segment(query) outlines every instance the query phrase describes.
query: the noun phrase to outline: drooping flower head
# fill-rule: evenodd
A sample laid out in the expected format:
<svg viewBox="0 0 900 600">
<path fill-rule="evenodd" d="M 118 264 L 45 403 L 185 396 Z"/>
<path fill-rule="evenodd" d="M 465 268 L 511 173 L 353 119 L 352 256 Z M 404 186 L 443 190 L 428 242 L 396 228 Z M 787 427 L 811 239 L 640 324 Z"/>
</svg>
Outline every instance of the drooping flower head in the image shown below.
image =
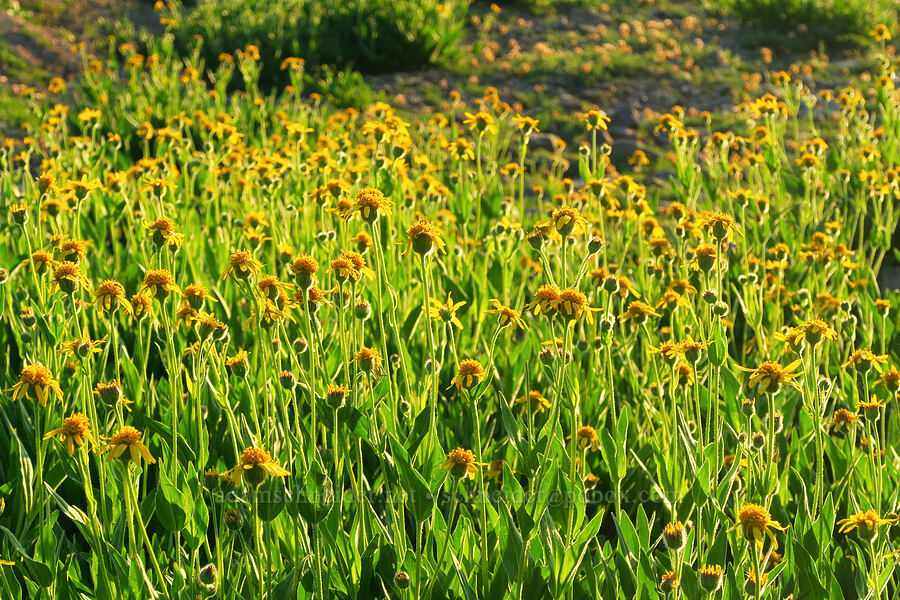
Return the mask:
<svg viewBox="0 0 900 600">
<path fill-rule="evenodd" d="M 48 397 L 52 394 L 60 401 L 64 398 L 58 382 L 48 368 L 41 364 L 35 363 L 23 367 L 18 382 L 12 386 L 12 400 L 16 402 L 19 398 L 36 399 L 42 406 L 46 405 Z"/>
<path fill-rule="evenodd" d="M 267 451 L 254 447 L 248 447 L 241 454 L 239 464 L 228 472 L 229 477 L 234 484 L 238 485 L 245 479 L 251 486 L 257 486 L 263 483 L 268 476 L 283 478 L 290 475 L 289 471 L 278 465 Z"/>
</svg>

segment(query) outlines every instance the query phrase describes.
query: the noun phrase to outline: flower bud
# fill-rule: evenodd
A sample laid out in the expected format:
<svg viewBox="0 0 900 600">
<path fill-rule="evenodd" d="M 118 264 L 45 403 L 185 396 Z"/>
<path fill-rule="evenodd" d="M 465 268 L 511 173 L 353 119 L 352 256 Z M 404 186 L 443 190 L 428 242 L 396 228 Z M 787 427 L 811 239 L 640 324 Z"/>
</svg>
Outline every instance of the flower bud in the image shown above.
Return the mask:
<svg viewBox="0 0 900 600">
<path fill-rule="evenodd" d="M 292 390 L 296 384 L 296 378 L 292 372 L 288 370 L 284 370 L 279 373 L 278 380 L 279 378 L 279 383 L 283 389 L 288 390 Z"/>
<path fill-rule="evenodd" d="M 703 291 L 702 298 L 707 304 L 711 305 L 715 304 L 718 300 L 718 294 L 716 290 L 712 289 L 708 289 Z"/>
<path fill-rule="evenodd" d="M 404 590 L 410 587 L 411 583 L 411 578 L 409 574 L 405 571 L 399 571 L 394 578 L 394 583 L 399 589 Z"/>
</svg>

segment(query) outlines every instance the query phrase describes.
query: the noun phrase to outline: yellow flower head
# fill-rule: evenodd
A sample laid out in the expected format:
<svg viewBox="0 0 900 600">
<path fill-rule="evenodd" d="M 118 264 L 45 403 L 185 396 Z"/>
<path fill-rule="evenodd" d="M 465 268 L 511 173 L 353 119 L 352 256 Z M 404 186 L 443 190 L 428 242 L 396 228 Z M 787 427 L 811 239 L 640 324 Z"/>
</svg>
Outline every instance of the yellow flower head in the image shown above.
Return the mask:
<svg viewBox="0 0 900 600">
<path fill-rule="evenodd" d="M 248 447 L 241 454 L 239 464 L 227 473 L 233 483 L 238 486 L 244 478 L 250 485 L 257 486 L 264 482 L 268 476 L 283 478 L 290 475 L 289 471 L 278 465 L 267 451 L 254 447 Z"/>
<path fill-rule="evenodd" d="M 600 446 L 600 441 L 595 429 L 591 426 L 585 425 L 579 428 L 576 433 L 576 442 L 581 449 L 585 449 L 598 450 Z"/>
<path fill-rule="evenodd" d="M 426 256 L 437 250 L 442 252 L 446 244 L 441 240 L 439 229 L 425 219 L 420 219 L 411 226 L 407 231 L 407 235 L 411 249 L 421 256 Z"/>
<path fill-rule="evenodd" d="M 660 317 L 650 305 L 638 300 L 633 300 L 627 307 L 625 312 L 618 316 L 622 322 L 630 321 L 639 326 L 644 324 L 650 316 Z"/>
<path fill-rule="evenodd" d="M 391 215 L 391 203 L 380 190 L 372 187 L 365 187 L 357 195 L 353 206 L 348 216 L 354 213 L 359 213 L 363 220 L 369 223 L 374 223 L 380 215 Z"/>
<path fill-rule="evenodd" d="M 459 309 L 467 303 L 465 301 L 453 302 L 450 292 L 448 294 L 446 302 L 442 303 L 436 299 L 432 298 L 430 300 L 431 306 L 429 310 L 429 314 L 430 318 L 455 327 L 462 329 L 462 324 L 456 314 Z"/>
<path fill-rule="evenodd" d="M 107 279 L 100 284 L 94 292 L 95 300 L 95 305 L 101 312 L 111 313 L 117 308 L 121 307 L 128 315 L 133 314 L 133 310 L 131 304 L 127 301 L 124 287 L 118 281 L 111 279 Z"/>
<path fill-rule="evenodd" d="M 65 445 L 69 456 L 73 455 L 75 449 L 79 449 L 84 445 L 86 441 L 90 443 L 92 447 L 96 447 L 96 442 L 91 431 L 91 425 L 87 416 L 82 413 L 76 413 L 62 421 L 62 426 L 47 433 L 43 439 L 47 440 L 54 437 L 58 437 L 59 441 Z"/>
<path fill-rule="evenodd" d="M 772 520 L 770 513 L 766 508 L 760 505 L 752 503 L 747 503 L 740 510 L 738 516 L 738 525 L 743 528 L 745 537 L 750 541 L 754 541 L 758 548 L 762 548 L 763 543 L 766 536 L 771 540 L 773 550 L 779 548 L 772 529 L 783 531 L 787 528 L 776 521 Z"/>
<path fill-rule="evenodd" d="M 457 479 L 465 478 L 474 479 L 478 471 L 476 467 L 480 464 L 476 462 L 474 453 L 470 450 L 461 448 L 457 448 L 448 453 L 447 459 L 440 466 Z"/>
<path fill-rule="evenodd" d="M 63 398 L 62 391 L 58 382 L 47 367 L 37 363 L 24 366 L 18 381 L 11 389 L 13 402 L 21 398 L 33 399 L 31 394 L 42 406 L 46 405 L 50 392 L 61 402 Z"/>
<path fill-rule="evenodd" d="M 102 451 L 104 453 L 108 452 L 107 461 L 111 461 L 115 459 L 120 459 L 124 462 L 132 461 L 135 465 L 140 466 L 142 457 L 149 465 L 157 462 L 150 453 L 148 448 L 142 443 L 142 433 L 132 426 L 125 426 L 121 428 L 109 439 L 107 444 Z"/>
<path fill-rule="evenodd" d="M 877 535 L 879 527 L 897 522 L 898 518 L 896 515 L 889 515 L 884 518 L 880 517 L 874 510 L 870 509 L 863 512 L 859 512 L 837 522 L 840 533 L 847 533 L 854 530 L 858 530 L 860 537 L 868 541 L 874 540 Z"/>
<path fill-rule="evenodd" d="M 460 362 L 457 373 L 451 381 L 451 386 L 456 385 L 458 389 L 470 389 L 482 381 L 485 376 L 485 372 L 483 368 L 477 360 L 469 359 L 465 359 Z"/>
<path fill-rule="evenodd" d="M 484 311 L 488 314 L 494 314 L 498 315 L 498 327 L 502 328 L 512 324 L 520 329 L 526 329 L 527 325 L 521 317 L 519 312 L 508 306 L 504 305 L 497 299 L 491 299 L 490 302 L 494 308 Z"/>
<path fill-rule="evenodd" d="M 795 371 L 802 365 L 802 360 L 799 359 L 785 367 L 776 362 L 768 361 L 763 362 L 755 370 L 738 366 L 740 370 L 751 373 L 749 380 L 749 386 L 756 389 L 759 393 L 776 394 L 784 383 L 800 391 L 800 386 L 795 379 L 801 374 Z"/>
<path fill-rule="evenodd" d="M 249 279 L 251 275 L 256 276 L 263 265 L 253 255 L 251 251 L 247 250 L 234 250 L 229 258 L 228 264 L 223 273 L 223 279 L 232 274 L 239 279 L 245 280 Z"/>
<path fill-rule="evenodd" d="M 173 276 L 168 270 L 164 269 L 148 270 L 144 278 L 144 283 L 142 291 L 145 291 L 152 297 L 162 301 L 167 297 L 170 292 L 180 293 L 180 290 L 176 284 Z"/>
</svg>

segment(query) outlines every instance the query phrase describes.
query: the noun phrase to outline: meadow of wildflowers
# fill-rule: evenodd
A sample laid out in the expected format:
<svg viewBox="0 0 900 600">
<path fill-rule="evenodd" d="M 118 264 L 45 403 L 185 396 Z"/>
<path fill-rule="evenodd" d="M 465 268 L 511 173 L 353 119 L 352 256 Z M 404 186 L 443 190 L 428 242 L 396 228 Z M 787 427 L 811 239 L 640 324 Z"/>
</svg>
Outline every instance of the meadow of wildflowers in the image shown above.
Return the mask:
<svg viewBox="0 0 900 600">
<path fill-rule="evenodd" d="M 616 170 L 604 134 L 612 123 L 602 107 L 569 116 L 580 137 L 554 147 L 550 161 L 535 162 L 529 146 L 543 124 L 516 110 L 494 89 L 469 102 L 448 96 L 448 110 L 417 119 L 386 103 L 340 110 L 305 90 L 304 60 L 288 57 L 279 65 L 288 87 L 260 87 L 260 49 L 247 44 L 205 70 L 200 50 L 180 59 L 165 35 L 141 50 L 128 43 L 87 59 L 82 79 L 32 94 L 30 129 L 0 148 L 0 200 L 5 218 L 0 241 L 0 417 L 0 596 L 7 598 L 475 599 L 688 598 L 896 598 L 900 500 L 898 292 L 879 284 L 878 274 L 899 256 L 892 243 L 900 214 L 900 103 L 890 29 L 879 25 L 870 32 L 883 69 L 860 85 L 814 91 L 785 71 L 765 74 L 773 90 L 737 107 L 732 130 L 714 129 L 707 114 L 691 125 L 685 108 L 673 107 L 654 127 L 672 167 L 666 178 L 654 177 L 642 150 Z"/>
</svg>

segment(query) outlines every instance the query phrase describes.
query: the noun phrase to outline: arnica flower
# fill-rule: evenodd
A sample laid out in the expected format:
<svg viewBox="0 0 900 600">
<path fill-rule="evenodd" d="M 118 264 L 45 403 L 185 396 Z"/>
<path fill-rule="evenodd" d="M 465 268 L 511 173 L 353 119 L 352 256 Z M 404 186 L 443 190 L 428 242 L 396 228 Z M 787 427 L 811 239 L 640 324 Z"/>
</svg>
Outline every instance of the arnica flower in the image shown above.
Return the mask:
<svg viewBox="0 0 900 600">
<path fill-rule="evenodd" d="M 351 262 L 358 273 L 370 280 L 375 279 L 375 272 L 368 266 L 364 257 L 360 253 L 353 251 L 344 251 L 340 256 L 340 258 L 348 260 Z"/>
<path fill-rule="evenodd" d="M 54 282 L 50 289 L 51 292 L 58 290 L 70 295 L 75 293 L 80 288 L 90 289 L 90 283 L 82 273 L 78 265 L 71 262 L 63 262 L 56 267 L 53 274 Z"/>
<path fill-rule="evenodd" d="M 587 220 L 583 217 L 579 211 L 572 207 L 564 206 L 554 210 L 551 217 L 553 226 L 561 236 L 566 237 L 586 232 Z"/>
<path fill-rule="evenodd" d="M 693 385 L 694 381 L 694 372 L 692 366 L 685 362 L 681 362 L 675 366 L 673 370 L 674 378 L 678 385 L 682 387 Z"/>
<path fill-rule="evenodd" d="M 31 364 L 24 367 L 20 374 L 19 381 L 11 388 L 13 401 L 23 398 L 32 399 L 32 395 L 42 406 L 46 405 L 49 394 L 53 393 L 60 402 L 63 398 L 62 391 L 57 380 L 53 376 L 50 370 L 41 364 Z"/>
<path fill-rule="evenodd" d="M 53 257 L 51 253 L 44 250 L 38 250 L 31 254 L 30 260 L 36 273 L 42 275 L 50 269 L 53 268 L 55 269 L 57 265 L 57 261 Z M 27 258 L 25 262 L 29 261 Z"/>
<path fill-rule="evenodd" d="M 113 312 L 116 308 L 120 307 L 130 315 L 134 313 L 131 304 L 127 301 L 124 287 L 118 281 L 111 279 L 107 279 L 100 284 L 94 292 L 95 299 L 95 306 L 103 312 L 109 313 Z"/>
<path fill-rule="evenodd" d="M 877 536 L 879 527 L 897 522 L 898 518 L 896 515 L 888 515 L 884 518 L 880 517 L 874 510 L 870 509 L 863 512 L 859 512 L 837 522 L 839 529 L 839 533 L 847 533 L 854 530 L 858 530 L 859 537 L 871 543 Z"/>
<path fill-rule="evenodd" d="M 678 588 L 678 579 L 676 574 L 671 571 L 665 571 L 660 577 L 660 582 L 659 586 L 662 593 L 667 595 L 672 593 Z"/>
<path fill-rule="evenodd" d="M 584 315 L 585 319 L 589 324 L 593 324 L 592 312 L 599 310 L 588 306 L 587 296 L 578 289 L 572 287 L 568 287 L 560 291 L 556 306 L 556 310 L 565 318 L 571 321 L 575 321 Z"/>
<path fill-rule="evenodd" d="M 130 411 L 129 405 L 134 403 L 123 396 L 123 392 L 121 384 L 118 379 L 106 382 L 98 382 L 94 388 L 93 393 L 98 396 L 103 403 L 108 406 L 114 407 L 121 402 L 124 407 Z"/>
<path fill-rule="evenodd" d="M 165 246 L 169 246 L 176 249 L 181 247 L 184 237 L 176 232 L 175 224 L 172 220 L 166 217 L 160 217 L 153 222 L 144 225 L 145 228 L 151 232 L 151 238 L 154 244 L 157 248 L 161 248 Z"/>
<path fill-rule="evenodd" d="M 882 412 L 885 408 L 885 405 L 876 396 L 872 395 L 869 401 L 859 400 L 857 409 L 866 419 L 874 421 L 881 417 Z"/>
<path fill-rule="evenodd" d="M 660 316 L 651 306 L 639 300 L 633 300 L 627 307 L 625 312 L 619 315 L 619 319 L 623 322 L 630 321 L 636 325 L 640 326 L 647 322 L 648 319 L 651 315 L 656 317 Z"/>
<path fill-rule="evenodd" d="M 315 281 L 315 275 L 319 269 L 319 264 L 314 258 L 308 255 L 301 255 L 292 262 L 290 269 L 295 278 L 295 282 L 300 289 L 307 289 L 313 285 Z"/>
<path fill-rule="evenodd" d="M 611 120 L 603 110 L 593 109 L 583 114 L 582 118 L 588 131 L 602 130 L 605 131 L 608 129 L 608 124 Z"/>
<path fill-rule="evenodd" d="M 453 302 L 450 292 L 448 294 L 446 302 L 442 303 L 436 299 L 432 298 L 429 299 L 431 306 L 429 310 L 429 314 L 430 318 L 441 322 L 447 325 L 452 325 L 462 330 L 462 324 L 456 314 L 459 309 L 467 303 L 465 301 Z"/>
<path fill-rule="evenodd" d="M 700 244 L 694 251 L 694 259 L 692 264 L 701 271 L 708 272 L 715 266 L 715 262 L 718 252 L 716 246 L 709 244 Z"/>
<path fill-rule="evenodd" d="M 356 282 L 361 278 L 361 274 L 356 268 L 353 262 L 346 257 L 341 256 L 335 259 L 330 263 L 331 270 L 336 280 L 342 284 L 348 281 Z"/>
<path fill-rule="evenodd" d="M 343 385 L 328 384 L 326 388 L 325 400 L 327 405 L 331 408 L 335 410 L 343 407 L 351 390 Z"/>
<path fill-rule="evenodd" d="M 78 263 L 86 257 L 87 249 L 87 242 L 82 240 L 67 238 L 59 241 L 56 248 L 60 256 L 60 260 L 64 262 L 69 262 Z"/>
<path fill-rule="evenodd" d="M 477 467 L 480 463 L 476 462 L 474 453 L 470 450 L 460 448 L 456 448 L 448 453 L 447 458 L 441 465 L 442 468 L 455 478 L 460 479 L 465 478 L 474 479 L 478 471 Z"/>
<path fill-rule="evenodd" d="M 108 452 L 107 461 L 111 461 L 115 459 L 120 459 L 124 462 L 133 462 L 136 466 L 141 466 L 141 457 L 148 463 L 153 465 L 156 461 L 150 453 L 148 448 L 142 442 L 142 433 L 132 426 L 124 426 L 117 431 L 109 440 L 102 453 Z"/>
<path fill-rule="evenodd" d="M 443 251 L 445 247 L 445 243 L 441 240 L 439 229 L 425 219 L 420 219 L 411 226 L 407 231 L 407 236 L 409 240 L 409 248 L 417 254 L 421 256 L 426 256 L 436 251 Z"/>
<path fill-rule="evenodd" d="M 290 475 L 289 471 L 278 465 L 267 451 L 253 447 L 248 447 L 241 454 L 239 464 L 228 472 L 228 476 L 235 485 L 239 485 L 243 479 L 253 486 L 260 486 L 268 476 L 283 478 Z"/>
<path fill-rule="evenodd" d="M 152 311 L 152 295 L 143 292 L 132 295 L 129 301 L 132 308 L 132 313 L 134 317 L 141 319 L 151 315 Z"/>
<path fill-rule="evenodd" d="M 92 447 L 96 447 L 96 442 L 91 431 L 91 426 L 88 417 L 82 413 L 76 413 L 65 419 L 60 427 L 48 432 L 43 439 L 47 440 L 54 437 L 58 437 L 59 441 L 65 445 L 69 456 L 73 455 L 75 449 L 79 449 L 84 446 L 85 442 L 90 442 Z"/>
<path fill-rule="evenodd" d="M 730 231 L 739 232 L 735 220 L 730 216 L 723 213 L 715 212 L 711 212 L 703 215 L 701 225 L 706 228 L 713 237 L 718 240 L 724 239 Z"/>
<path fill-rule="evenodd" d="M 184 288 L 182 294 L 184 301 L 192 308 L 196 310 L 200 310 L 206 300 L 215 301 L 211 296 L 209 290 L 202 285 L 194 284 L 190 284 Z"/>
<path fill-rule="evenodd" d="M 503 328 L 511 324 L 520 329 L 526 329 L 527 325 L 520 315 L 519 312 L 503 304 L 498 299 L 491 299 L 490 302 L 494 308 L 484 311 L 488 314 L 494 314 L 498 315 L 498 327 Z"/>
<path fill-rule="evenodd" d="M 784 383 L 801 392 L 801 388 L 796 379 L 800 374 L 796 370 L 802 364 L 802 360 L 799 359 L 785 367 L 776 362 L 766 361 L 761 364 L 754 370 L 737 365 L 740 370 L 751 373 L 749 380 L 749 386 L 756 389 L 759 393 L 776 395 Z"/>
<path fill-rule="evenodd" d="M 694 340 L 692 336 L 688 335 L 685 340 L 678 342 L 676 354 L 679 355 L 684 356 L 687 361 L 692 364 L 696 364 L 699 360 L 701 351 L 707 348 L 713 342 L 709 341 L 702 342 Z"/>
<path fill-rule="evenodd" d="M 582 450 L 590 449 L 595 451 L 599 449 L 600 445 L 600 441 L 595 429 L 591 426 L 585 425 L 579 428 L 576 432 L 576 443 Z"/>
<path fill-rule="evenodd" d="M 680 551 L 686 545 L 687 537 L 683 523 L 680 521 L 675 522 L 671 522 L 665 525 L 663 533 L 663 539 L 666 546 L 669 550 Z"/>
<path fill-rule="evenodd" d="M 95 354 L 101 352 L 101 347 L 106 340 L 106 336 L 100 339 L 95 340 L 91 338 L 86 325 L 82 330 L 81 335 L 71 340 L 67 340 L 61 343 L 58 353 L 63 354 L 68 354 L 81 359 L 87 358 L 91 354 Z"/>
<path fill-rule="evenodd" d="M 298 302 L 300 306 L 306 310 L 312 315 L 316 313 L 321 305 L 329 303 L 328 296 L 333 290 L 322 290 L 314 285 L 305 290 L 299 289 L 294 295 L 294 299 Z"/>
<path fill-rule="evenodd" d="M 270 275 L 260 277 L 257 283 L 257 288 L 264 297 L 269 300 L 276 300 L 279 296 L 289 294 L 291 290 L 291 285 L 280 281 L 276 276 Z"/>
<path fill-rule="evenodd" d="M 719 589 L 722 583 L 724 572 L 722 565 L 713 564 L 715 565 L 705 565 L 700 568 L 698 573 L 700 586 L 702 590 L 709 594 Z"/>
<path fill-rule="evenodd" d="M 550 317 L 553 315 L 560 299 L 560 289 L 553 285 L 546 284 L 540 286 L 536 292 L 533 301 L 525 305 L 525 310 L 532 310 L 534 315 L 539 315 L 542 313 Z"/>
<path fill-rule="evenodd" d="M 900 369 L 892 368 L 885 371 L 879 381 L 876 385 L 884 385 L 889 392 L 896 393 L 900 388 Z"/>
<path fill-rule="evenodd" d="M 457 373 L 451 380 L 451 386 L 456 385 L 458 389 L 470 389 L 482 381 L 485 376 L 485 372 L 483 368 L 477 360 L 469 359 L 465 359 L 460 362 Z"/>
<path fill-rule="evenodd" d="M 845 368 L 850 367 L 861 373 L 867 373 L 874 366 L 879 373 L 881 372 L 881 365 L 885 364 L 887 360 L 887 355 L 876 355 L 868 349 L 860 349 L 853 352 L 842 366 Z"/>
<path fill-rule="evenodd" d="M 493 134 L 497 133 L 497 127 L 492 116 L 488 113 L 484 111 L 480 111 L 476 113 L 465 112 L 465 118 L 462 123 L 467 126 L 469 130 L 477 132 L 480 136 L 489 132 Z"/>
<path fill-rule="evenodd" d="M 246 377 L 249 372 L 249 362 L 248 358 L 249 354 L 246 350 L 239 350 L 235 355 L 226 357 L 225 361 L 225 365 L 231 374 L 237 377 Z"/>
<path fill-rule="evenodd" d="M 247 250 L 234 250 L 229 258 L 228 264 L 223 274 L 222 279 L 226 278 L 229 274 L 233 274 L 237 279 L 246 280 L 252 276 L 256 276 L 263 265 L 254 257 L 251 251 Z"/>
<path fill-rule="evenodd" d="M 806 340 L 806 334 L 804 330 L 799 327 L 789 327 L 785 332 L 776 332 L 773 337 L 779 341 L 785 342 L 792 351 L 797 354 L 801 353 L 804 347 Z"/>
<path fill-rule="evenodd" d="M 207 339 L 212 336 L 219 338 L 227 331 L 227 326 L 221 321 L 216 318 L 213 314 L 205 312 L 201 312 L 196 319 L 197 330 L 201 339 Z"/>
<path fill-rule="evenodd" d="M 859 419 L 857 414 L 843 408 L 835 411 L 831 421 L 831 425 L 836 432 L 845 433 L 849 431 L 858 423 Z"/>
<path fill-rule="evenodd" d="M 357 352 L 353 360 L 363 372 L 370 376 L 376 376 L 380 374 L 382 370 L 382 357 L 378 351 L 369 347 L 363 346 Z"/>
<path fill-rule="evenodd" d="M 830 340 L 832 341 L 837 339 L 837 332 L 821 319 L 817 318 L 808 321 L 797 328 L 803 332 L 805 341 L 812 346 L 816 346 L 823 340 Z"/>
<path fill-rule="evenodd" d="M 180 290 L 176 284 L 173 276 L 167 269 L 157 269 L 155 270 L 150 270 L 145 274 L 142 291 L 146 291 L 152 297 L 160 301 L 164 301 L 170 292 L 175 292 L 180 293 Z"/>
<path fill-rule="evenodd" d="M 746 539 L 754 542 L 758 548 L 762 548 L 763 543 L 766 536 L 772 541 L 772 550 L 777 550 L 778 546 L 777 541 L 771 529 L 775 529 L 783 531 L 787 528 L 774 520 L 773 521 L 768 510 L 760 505 L 752 503 L 747 503 L 740 510 L 738 516 L 738 525 L 743 528 Z"/>
<path fill-rule="evenodd" d="M 353 206 L 350 211 L 350 215 L 358 212 L 364 221 L 368 223 L 374 223 L 380 215 L 391 215 L 391 203 L 380 190 L 370 187 L 365 187 L 357 195 Z"/>
</svg>

